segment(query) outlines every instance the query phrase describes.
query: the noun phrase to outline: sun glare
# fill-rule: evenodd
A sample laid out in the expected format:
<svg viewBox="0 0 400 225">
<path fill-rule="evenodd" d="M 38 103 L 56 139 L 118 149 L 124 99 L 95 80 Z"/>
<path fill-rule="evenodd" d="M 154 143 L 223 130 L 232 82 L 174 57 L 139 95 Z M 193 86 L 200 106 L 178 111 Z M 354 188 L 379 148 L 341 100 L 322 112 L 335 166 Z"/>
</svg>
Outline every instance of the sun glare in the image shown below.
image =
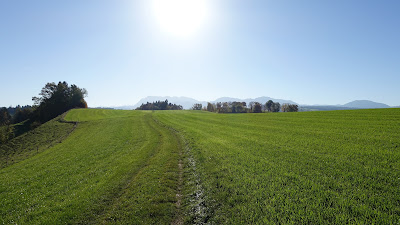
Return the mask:
<svg viewBox="0 0 400 225">
<path fill-rule="evenodd" d="M 209 9 L 206 0 L 153 0 L 153 11 L 157 21 L 162 30 L 172 35 L 182 38 L 186 38 L 192 36 L 196 33 L 203 27 L 208 17 Z"/>
</svg>

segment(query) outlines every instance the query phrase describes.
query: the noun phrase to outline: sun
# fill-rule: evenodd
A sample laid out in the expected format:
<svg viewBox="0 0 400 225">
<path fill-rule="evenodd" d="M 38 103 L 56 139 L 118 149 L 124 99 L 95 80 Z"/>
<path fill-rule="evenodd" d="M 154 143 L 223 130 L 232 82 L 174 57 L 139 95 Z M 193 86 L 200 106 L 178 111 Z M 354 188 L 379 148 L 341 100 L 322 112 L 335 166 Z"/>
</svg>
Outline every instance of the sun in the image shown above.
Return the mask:
<svg viewBox="0 0 400 225">
<path fill-rule="evenodd" d="M 205 24 L 208 18 L 209 10 L 209 5 L 207 4 L 207 0 L 153 0 L 152 5 L 154 15 L 160 27 L 164 31 L 169 34 L 177 37 L 184 38 L 190 37 L 196 34 Z"/>
</svg>

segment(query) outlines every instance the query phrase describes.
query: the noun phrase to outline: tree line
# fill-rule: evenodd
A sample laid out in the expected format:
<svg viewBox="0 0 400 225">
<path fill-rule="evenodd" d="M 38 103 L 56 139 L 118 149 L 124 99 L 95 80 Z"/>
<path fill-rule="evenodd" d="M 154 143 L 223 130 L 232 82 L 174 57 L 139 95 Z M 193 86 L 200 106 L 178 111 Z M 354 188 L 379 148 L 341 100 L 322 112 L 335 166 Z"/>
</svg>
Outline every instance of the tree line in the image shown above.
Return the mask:
<svg viewBox="0 0 400 225">
<path fill-rule="evenodd" d="M 0 126 L 8 125 L 9 124 L 14 124 L 19 123 L 28 119 L 32 116 L 33 110 L 32 106 L 28 105 L 24 106 L 17 105 L 16 107 L 11 107 L 11 106 L 7 108 L 5 107 L 0 108 Z"/>
<path fill-rule="evenodd" d="M 71 85 L 64 81 L 57 84 L 53 82 L 51 83 L 47 83 L 42 89 L 38 97 L 33 97 L 34 105 L 21 107 L 21 106 L 5 108 L 5 107 L 0 108 L 0 143 L 4 143 L 8 140 L 14 137 L 16 133 L 22 133 L 16 131 L 14 124 L 23 123 L 29 125 L 29 129 L 24 128 L 24 130 L 32 129 L 44 123 L 73 108 L 87 108 L 87 104 L 84 98 L 87 97 L 87 93 L 86 89 L 82 89 L 73 84 Z"/>
<path fill-rule="evenodd" d="M 31 99 L 35 102 L 34 109 L 33 119 L 42 122 L 46 122 L 71 109 L 76 108 L 87 108 L 87 104 L 84 98 L 87 97 L 87 89 L 82 89 L 77 86 L 73 84 L 69 86 L 67 82 L 64 81 L 57 84 L 53 83 L 47 83 L 42 89 L 38 97 L 34 97 Z"/>
<path fill-rule="evenodd" d="M 176 104 L 169 103 L 167 99 L 164 101 L 158 101 L 150 103 L 148 102 L 145 104 L 142 103 L 141 106 L 136 108 L 136 110 L 181 110 L 184 108 L 180 105 L 176 105 Z"/>
<path fill-rule="evenodd" d="M 298 105 L 294 104 L 288 104 L 286 103 L 282 105 L 278 102 L 273 102 L 271 99 L 264 104 L 257 102 L 250 102 L 247 106 L 247 102 L 222 102 L 212 103 L 208 102 L 207 105 L 203 107 L 202 104 L 198 103 L 194 104 L 191 110 L 200 110 L 212 112 L 223 113 L 251 113 L 274 112 L 298 112 Z"/>
</svg>

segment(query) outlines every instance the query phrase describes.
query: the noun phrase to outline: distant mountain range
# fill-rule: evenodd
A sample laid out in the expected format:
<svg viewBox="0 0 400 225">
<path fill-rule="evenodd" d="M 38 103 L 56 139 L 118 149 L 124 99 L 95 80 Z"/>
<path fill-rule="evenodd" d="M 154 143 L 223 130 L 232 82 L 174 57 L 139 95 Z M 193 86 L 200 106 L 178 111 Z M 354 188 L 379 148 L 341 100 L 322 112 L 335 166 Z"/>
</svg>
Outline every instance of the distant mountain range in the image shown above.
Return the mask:
<svg viewBox="0 0 400 225">
<path fill-rule="evenodd" d="M 294 101 L 281 99 L 276 99 L 269 97 L 262 96 L 264 97 L 260 97 L 252 99 L 253 98 L 241 99 L 228 97 L 224 97 L 216 99 L 215 101 L 211 101 L 212 103 L 221 102 L 234 102 L 232 101 L 241 102 L 245 102 L 248 104 L 251 102 L 258 102 L 263 104 L 270 100 L 271 100 L 274 102 L 278 102 L 281 104 L 286 104 L 284 103 L 293 104 L 299 104 L 295 102 Z"/>
<path fill-rule="evenodd" d="M 276 99 L 268 97 L 260 97 L 253 99 L 251 98 L 243 99 L 227 97 L 222 97 L 217 99 L 213 101 L 200 101 L 192 98 L 184 97 L 159 96 L 149 96 L 142 99 L 134 105 L 133 106 L 129 106 L 113 107 L 116 109 L 135 109 L 141 105 L 147 103 L 147 102 L 164 101 L 167 99 L 170 102 L 175 104 L 182 105 L 184 109 L 190 109 L 194 104 L 199 103 L 203 105 L 204 106 L 206 106 L 208 102 L 214 103 L 219 102 L 231 102 L 235 101 L 240 102 L 246 102 L 247 105 L 251 102 L 257 102 L 264 103 L 270 100 L 275 101 L 273 102 L 278 102 L 281 104 L 287 103 L 292 104 L 298 104 L 290 100 Z"/>
<path fill-rule="evenodd" d="M 382 103 L 379 103 L 367 100 L 357 100 L 350 102 L 343 105 L 300 105 L 301 111 L 316 111 L 335 110 L 358 109 L 381 108 L 390 108 L 390 106 Z M 163 96 L 150 96 L 143 98 L 138 102 L 134 105 L 128 106 L 113 107 L 116 109 L 127 109 L 125 110 L 135 109 L 141 105 L 148 102 L 163 101 L 167 100 L 171 103 L 182 105 L 184 109 L 190 109 L 194 104 L 199 103 L 204 105 L 202 106 L 207 106 L 207 101 L 201 101 L 191 98 L 185 97 Z M 259 102 L 263 104 L 270 100 L 284 104 L 286 103 L 291 104 L 299 104 L 295 102 L 290 100 L 278 99 L 262 96 L 264 97 L 242 99 L 229 97 L 222 97 L 210 102 L 212 103 L 221 102 L 231 102 L 235 101 L 240 102 L 245 102 L 248 104 L 251 102 Z"/>
</svg>

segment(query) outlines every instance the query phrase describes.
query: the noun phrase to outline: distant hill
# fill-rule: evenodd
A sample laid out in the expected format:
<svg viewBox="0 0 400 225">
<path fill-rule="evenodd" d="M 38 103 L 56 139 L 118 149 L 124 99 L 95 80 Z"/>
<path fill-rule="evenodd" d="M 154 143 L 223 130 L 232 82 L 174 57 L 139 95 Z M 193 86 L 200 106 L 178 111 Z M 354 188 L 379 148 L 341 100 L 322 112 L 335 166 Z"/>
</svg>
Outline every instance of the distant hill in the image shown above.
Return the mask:
<svg viewBox="0 0 400 225">
<path fill-rule="evenodd" d="M 379 103 L 368 100 L 356 100 L 351 102 L 350 102 L 346 104 L 342 105 L 343 107 L 354 108 L 362 109 L 375 108 L 390 108 L 390 106 L 382 103 Z"/>
<path fill-rule="evenodd" d="M 279 102 L 281 105 L 286 103 L 291 104 L 298 104 L 290 100 L 276 99 L 270 97 L 266 97 L 264 96 L 252 99 L 254 98 L 241 99 L 237 98 L 225 97 L 219 98 L 214 101 L 212 101 L 213 103 L 218 102 L 231 102 L 235 101 L 240 102 L 245 102 L 248 104 L 251 102 L 258 102 L 264 104 L 268 101 L 271 100 L 274 102 Z"/>
<path fill-rule="evenodd" d="M 379 103 L 367 100 L 356 100 L 343 105 L 302 105 L 300 106 L 299 111 L 322 111 L 341 110 L 362 109 L 383 108 L 391 108 L 390 106 L 382 103 Z"/>
</svg>

